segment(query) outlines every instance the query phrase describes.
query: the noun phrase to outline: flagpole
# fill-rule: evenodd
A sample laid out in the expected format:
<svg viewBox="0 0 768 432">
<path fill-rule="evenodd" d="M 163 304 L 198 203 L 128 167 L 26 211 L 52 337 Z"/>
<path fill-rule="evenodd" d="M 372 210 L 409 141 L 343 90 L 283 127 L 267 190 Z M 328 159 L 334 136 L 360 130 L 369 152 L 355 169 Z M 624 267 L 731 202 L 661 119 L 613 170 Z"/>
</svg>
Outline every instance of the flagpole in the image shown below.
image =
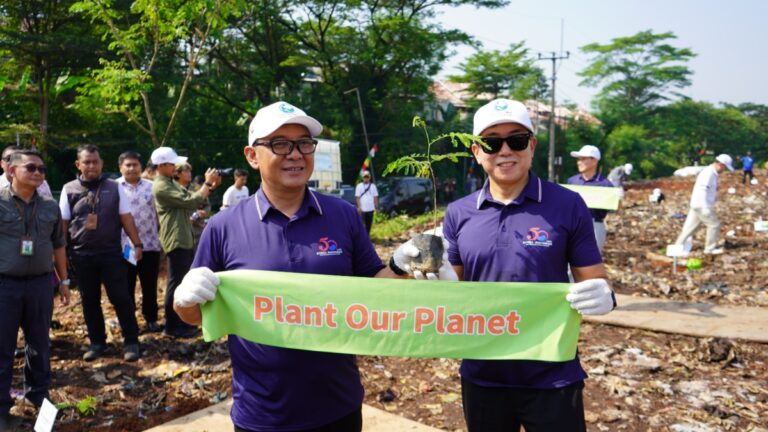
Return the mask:
<svg viewBox="0 0 768 432">
<path fill-rule="evenodd" d="M 361 101 L 359 90 L 357 87 L 344 92 L 345 95 L 354 91 L 356 93 L 358 105 L 363 131 L 366 148 L 367 157 L 370 156 L 370 147 L 364 117 Z M 369 170 L 371 173 L 371 182 L 375 184 L 375 176 L 373 166 L 373 158 L 371 157 L 370 169 Z"/>
</svg>

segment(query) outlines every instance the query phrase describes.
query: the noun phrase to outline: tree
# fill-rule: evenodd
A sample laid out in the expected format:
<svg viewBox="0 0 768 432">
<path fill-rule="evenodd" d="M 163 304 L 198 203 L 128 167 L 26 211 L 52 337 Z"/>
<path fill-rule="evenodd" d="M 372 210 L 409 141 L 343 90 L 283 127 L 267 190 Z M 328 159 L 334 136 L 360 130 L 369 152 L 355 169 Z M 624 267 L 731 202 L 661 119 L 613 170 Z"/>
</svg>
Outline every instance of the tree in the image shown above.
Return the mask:
<svg viewBox="0 0 768 432">
<path fill-rule="evenodd" d="M 680 96 L 677 91 L 689 85 L 691 71 L 685 63 L 696 55 L 688 48 L 676 48 L 666 42 L 677 37 L 671 32 L 656 34 L 647 29 L 632 36 L 616 38 L 607 44 L 592 43 L 581 48 L 583 53 L 594 56 L 591 64 L 579 74 L 584 78 L 581 84 L 593 87 L 603 85 L 596 98 L 596 106 L 601 114 L 601 119 L 607 126 L 609 130 L 621 122 L 638 123 L 657 105 L 674 97 Z"/>
</svg>

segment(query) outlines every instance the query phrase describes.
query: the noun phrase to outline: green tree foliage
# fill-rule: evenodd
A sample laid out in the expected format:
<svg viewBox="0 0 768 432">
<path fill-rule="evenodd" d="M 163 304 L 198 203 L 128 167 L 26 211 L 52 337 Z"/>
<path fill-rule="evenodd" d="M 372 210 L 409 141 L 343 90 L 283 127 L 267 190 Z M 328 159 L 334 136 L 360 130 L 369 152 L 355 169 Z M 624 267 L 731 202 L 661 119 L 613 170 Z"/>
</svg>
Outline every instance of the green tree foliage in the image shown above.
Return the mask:
<svg viewBox="0 0 768 432">
<path fill-rule="evenodd" d="M 469 83 L 468 91 L 476 97 L 482 95 L 487 99 L 493 99 L 499 97 L 509 97 L 516 100 L 535 99 L 544 99 L 548 91 L 547 81 L 541 68 L 535 66 L 535 60 L 529 56 L 529 51 L 525 46 L 525 42 L 512 43 L 506 51 L 479 51 L 472 55 L 464 62 L 460 64 L 459 69 L 464 73 L 450 77 L 453 82 Z"/>
</svg>

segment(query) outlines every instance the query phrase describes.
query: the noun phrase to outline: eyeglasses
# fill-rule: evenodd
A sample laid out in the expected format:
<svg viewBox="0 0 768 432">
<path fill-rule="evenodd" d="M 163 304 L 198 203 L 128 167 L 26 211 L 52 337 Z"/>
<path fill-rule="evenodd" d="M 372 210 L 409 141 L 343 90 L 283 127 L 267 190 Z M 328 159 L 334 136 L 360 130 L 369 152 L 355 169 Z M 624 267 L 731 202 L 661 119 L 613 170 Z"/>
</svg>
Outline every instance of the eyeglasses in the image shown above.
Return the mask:
<svg viewBox="0 0 768 432">
<path fill-rule="evenodd" d="M 488 146 L 481 146 L 482 150 L 487 154 L 497 154 L 501 149 L 505 141 L 512 151 L 521 151 L 527 149 L 532 134 L 528 133 L 523 134 L 514 134 L 503 138 L 499 137 L 484 137 L 483 142 Z"/>
<path fill-rule="evenodd" d="M 43 175 L 46 173 L 46 167 L 43 165 L 37 165 L 30 163 L 31 164 L 21 165 L 16 165 L 22 167 L 27 171 L 30 173 L 33 173 L 38 172 Z"/>
<path fill-rule="evenodd" d="M 2 156 L 2 161 L 8 163 L 10 162 L 11 156 L 12 155 L 8 155 L 3 157 Z"/>
<path fill-rule="evenodd" d="M 261 142 L 255 142 L 253 146 L 266 146 L 270 147 L 272 152 L 277 155 L 290 155 L 296 147 L 301 154 L 313 154 L 319 141 L 309 138 L 302 138 L 298 140 L 292 140 L 281 138 L 280 138 L 269 141 Z"/>
</svg>

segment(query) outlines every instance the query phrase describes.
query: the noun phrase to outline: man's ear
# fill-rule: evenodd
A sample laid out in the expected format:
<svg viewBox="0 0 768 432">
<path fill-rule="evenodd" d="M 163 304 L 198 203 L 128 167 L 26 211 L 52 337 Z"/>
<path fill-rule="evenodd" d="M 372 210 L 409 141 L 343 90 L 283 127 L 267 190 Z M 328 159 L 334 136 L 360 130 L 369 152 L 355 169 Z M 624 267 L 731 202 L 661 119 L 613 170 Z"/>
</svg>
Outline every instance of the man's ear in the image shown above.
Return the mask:
<svg viewBox="0 0 768 432">
<path fill-rule="evenodd" d="M 248 163 L 254 170 L 258 170 L 259 166 L 256 154 L 257 149 L 252 146 L 247 146 L 243 148 L 243 152 Z"/>
</svg>

